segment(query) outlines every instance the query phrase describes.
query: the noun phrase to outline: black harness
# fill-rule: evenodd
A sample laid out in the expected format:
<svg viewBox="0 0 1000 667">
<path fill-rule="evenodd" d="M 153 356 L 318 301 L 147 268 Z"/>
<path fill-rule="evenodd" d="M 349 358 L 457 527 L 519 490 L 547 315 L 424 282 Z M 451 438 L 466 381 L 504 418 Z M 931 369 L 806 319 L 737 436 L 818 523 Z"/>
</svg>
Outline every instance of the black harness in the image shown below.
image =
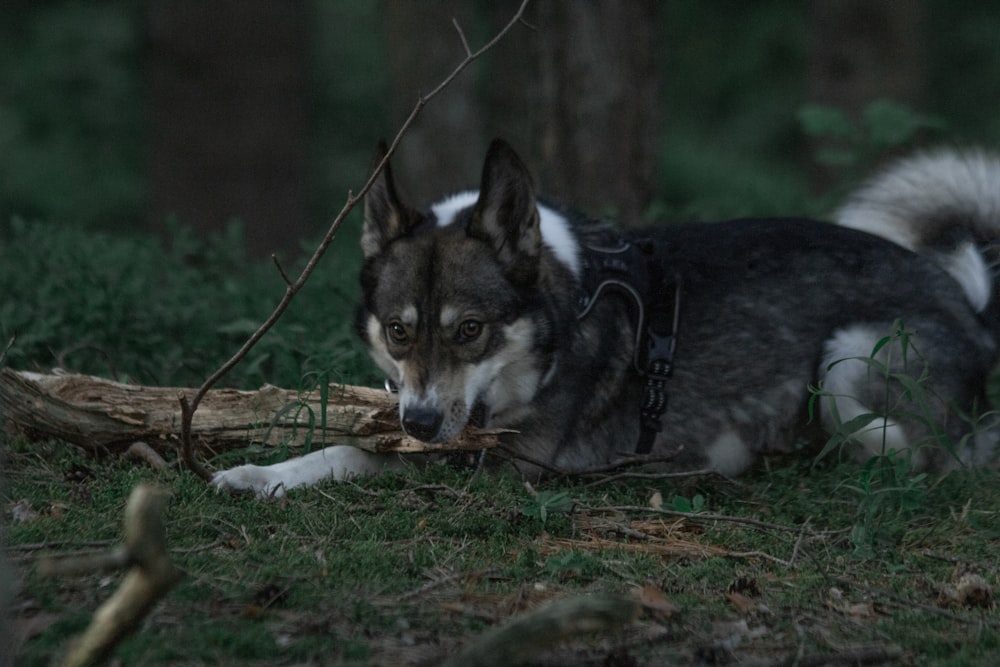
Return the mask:
<svg viewBox="0 0 1000 667">
<path fill-rule="evenodd" d="M 613 293 L 623 295 L 629 303 L 635 319 L 634 369 L 644 380 L 644 389 L 639 412 L 640 432 L 636 448 L 636 454 L 649 454 L 657 433 L 662 430 L 662 417 L 667 407 L 666 383 L 672 371 L 678 325 L 681 287 L 679 276 L 663 266 L 663 242 L 652 239 L 632 241 L 617 239 L 617 243 L 607 247 L 587 247 L 582 259 L 582 289 L 578 319 L 584 319 L 603 295 Z"/>
</svg>

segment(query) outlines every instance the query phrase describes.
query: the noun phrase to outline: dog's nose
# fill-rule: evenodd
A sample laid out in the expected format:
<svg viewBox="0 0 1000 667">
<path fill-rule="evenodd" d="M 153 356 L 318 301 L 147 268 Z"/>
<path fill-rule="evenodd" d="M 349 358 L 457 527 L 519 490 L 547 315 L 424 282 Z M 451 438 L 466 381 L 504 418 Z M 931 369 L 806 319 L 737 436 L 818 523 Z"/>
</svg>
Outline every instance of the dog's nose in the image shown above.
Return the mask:
<svg viewBox="0 0 1000 667">
<path fill-rule="evenodd" d="M 431 442 L 439 432 L 443 419 L 442 413 L 433 409 L 421 408 L 412 408 L 405 410 L 402 419 L 402 425 L 405 432 L 411 436 L 425 442 Z"/>
</svg>

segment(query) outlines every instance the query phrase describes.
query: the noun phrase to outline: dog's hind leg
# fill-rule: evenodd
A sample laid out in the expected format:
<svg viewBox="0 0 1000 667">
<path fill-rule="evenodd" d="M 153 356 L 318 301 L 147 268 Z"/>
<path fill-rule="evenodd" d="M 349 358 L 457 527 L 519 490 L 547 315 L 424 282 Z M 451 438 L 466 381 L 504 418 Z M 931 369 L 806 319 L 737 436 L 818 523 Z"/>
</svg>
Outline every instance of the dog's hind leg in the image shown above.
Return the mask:
<svg viewBox="0 0 1000 667">
<path fill-rule="evenodd" d="M 238 492 L 252 491 L 259 498 L 283 496 L 288 490 L 298 487 L 313 485 L 320 481 L 331 478 L 340 481 L 393 469 L 400 469 L 404 464 L 398 455 L 373 453 L 348 445 L 336 445 L 268 466 L 260 466 L 248 464 L 217 472 L 210 483 L 219 489 Z"/>
</svg>

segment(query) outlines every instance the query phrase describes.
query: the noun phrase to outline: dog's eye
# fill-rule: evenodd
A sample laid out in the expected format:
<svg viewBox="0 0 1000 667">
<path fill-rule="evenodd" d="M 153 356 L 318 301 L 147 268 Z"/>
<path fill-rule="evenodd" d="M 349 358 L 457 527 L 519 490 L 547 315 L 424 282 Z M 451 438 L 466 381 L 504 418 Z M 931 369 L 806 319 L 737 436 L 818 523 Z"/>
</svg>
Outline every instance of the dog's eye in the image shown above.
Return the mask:
<svg viewBox="0 0 1000 667">
<path fill-rule="evenodd" d="M 478 321 L 469 319 L 464 321 L 460 324 L 458 332 L 460 341 L 464 342 L 468 342 L 478 337 L 481 333 L 483 329 L 482 323 Z"/>
<path fill-rule="evenodd" d="M 399 322 L 391 322 L 386 328 L 388 336 L 394 343 L 401 344 L 407 343 L 409 339 L 409 334 L 406 327 Z"/>
</svg>

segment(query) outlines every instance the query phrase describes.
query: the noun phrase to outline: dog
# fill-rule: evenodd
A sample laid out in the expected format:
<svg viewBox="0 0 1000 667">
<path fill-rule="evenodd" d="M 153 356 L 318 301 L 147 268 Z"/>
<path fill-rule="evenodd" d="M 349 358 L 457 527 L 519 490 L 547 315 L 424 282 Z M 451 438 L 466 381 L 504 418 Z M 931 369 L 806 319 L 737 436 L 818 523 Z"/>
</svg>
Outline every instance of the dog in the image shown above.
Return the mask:
<svg viewBox="0 0 1000 667">
<path fill-rule="evenodd" d="M 890 451 L 907 455 L 918 470 L 991 463 L 997 435 L 971 418 L 985 406 L 986 381 L 997 360 L 1000 313 L 996 288 L 1000 233 L 1000 159 L 984 152 L 943 150 L 905 159 L 877 175 L 849 198 L 832 223 L 796 218 L 743 219 L 722 222 L 673 224 L 627 232 L 537 196 L 529 170 L 507 143 L 495 139 L 486 155 L 479 190 L 456 193 L 421 211 L 402 202 L 388 164 L 365 196 L 358 331 L 376 364 L 398 388 L 401 426 L 409 435 L 428 443 L 446 443 L 469 425 L 507 429 L 501 450 L 528 474 L 550 471 L 574 473 L 639 458 L 673 468 L 708 469 L 730 477 L 748 469 L 759 454 L 793 448 L 812 407 L 828 433 L 848 423 L 864 423 L 850 439 L 861 460 Z M 219 488 L 273 495 L 326 478 L 345 479 L 405 465 L 405 459 L 340 445 L 266 467 L 246 465 L 216 473 L 213 483 Z M 897 377 L 922 369 L 933 391 L 921 399 Z"/>
</svg>

